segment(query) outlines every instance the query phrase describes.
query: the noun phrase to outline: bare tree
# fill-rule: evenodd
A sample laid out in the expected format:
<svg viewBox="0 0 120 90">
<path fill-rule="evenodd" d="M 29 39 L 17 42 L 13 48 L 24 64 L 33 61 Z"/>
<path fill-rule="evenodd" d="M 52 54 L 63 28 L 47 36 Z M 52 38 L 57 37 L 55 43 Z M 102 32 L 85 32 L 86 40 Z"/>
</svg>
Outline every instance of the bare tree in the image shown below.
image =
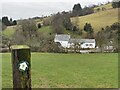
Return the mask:
<svg viewBox="0 0 120 90">
<path fill-rule="evenodd" d="M 21 27 L 22 28 L 19 28 L 23 33 L 25 37 L 30 38 L 30 39 L 35 36 L 37 30 L 36 23 L 34 20 L 30 19 L 28 20 L 21 20 L 19 24 L 17 25 Z"/>
<path fill-rule="evenodd" d="M 104 50 L 104 45 L 105 45 L 107 41 L 106 36 L 104 32 L 105 31 L 99 31 L 96 36 L 96 39 L 97 45 L 100 49 L 102 53 Z"/>
<path fill-rule="evenodd" d="M 64 29 L 62 22 L 63 24 L 63 18 L 61 14 L 59 13 L 55 15 L 54 15 L 53 19 L 51 25 L 52 23 L 52 27 L 54 31 L 54 33 L 62 34 Z"/>
</svg>

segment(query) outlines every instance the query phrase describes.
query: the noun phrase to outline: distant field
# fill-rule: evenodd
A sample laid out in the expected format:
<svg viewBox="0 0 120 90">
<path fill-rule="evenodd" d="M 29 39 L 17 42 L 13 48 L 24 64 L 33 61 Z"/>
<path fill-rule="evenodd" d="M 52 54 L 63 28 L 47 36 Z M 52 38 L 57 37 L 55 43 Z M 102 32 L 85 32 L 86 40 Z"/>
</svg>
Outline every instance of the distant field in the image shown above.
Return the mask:
<svg viewBox="0 0 120 90">
<path fill-rule="evenodd" d="M 41 34 L 46 36 L 52 34 L 50 33 L 55 34 L 53 31 L 52 27 L 50 26 L 44 26 L 39 29 L 37 30 L 41 33 L 43 33 Z M 15 31 L 15 25 L 14 27 L 10 26 L 8 26 L 2 33 L 3 35 L 9 38 L 11 38 Z M 74 33 L 68 30 L 64 30 L 64 34 L 69 34 L 73 37 L 80 37 L 80 35 Z"/>
<path fill-rule="evenodd" d="M 112 9 L 112 4 L 110 2 L 109 4 L 103 5 L 102 5 L 93 9 L 95 10 L 93 11 L 97 12 L 97 9 L 100 8 L 100 12 L 101 11 L 103 7 L 104 8 L 107 10 Z"/>
<path fill-rule="evenodd" d="M 102 27 L 105 28 L 103 27 L 109 26 L 114 23 L 118 21 L 118 9 L 112 9 L 108 10 L 102 11 L 99 12 L 84 16 L 80 17 L 76 19 L 75 18 L 77 17 L 75 17 L 71 19 L 73 21 L 71 22 L 76 22 L 77 19 L 79 21 L 77 21 L 80 28 L 83 29 L 83 28 L 86 22 L 87 23 L 91 23 L 91 24 L 93 27 L 95 32 L 99 31 L 99 29 L 100 31 Z"/>
<path fill-rule="evenodd" d="M 1 33 L 4 35 L 9 38 L 14 34 L 15 30 L 15 26 L 9 26 Z"/>
<path fill-rule="evenodd" d="M 50 87 L 55 87 L 59 88 L 61 87 L 68 88 L 72 87 L 85 88 L 117 88 L 118 86 L 118 62 L 117 58 L 118 58 L 117 54 L 114 53 L 102 54 L 60 54 L 40 53 L 32 53 L 32 86 L 33 88 Z M 2 82 L 3 88 L 8 88 L 12 87 L 12 81 L 11 62 L 11 58 L 9 53 L 4 53 L 2 59 Z"/>
<path fill-rule="evenodd" d="M 71 21 L 74 23 L 78 22 L 77 23 L 77 25 L 81 28 L 79 29 L 83 29 L 83 28 L 86 22 L 87 23 L 91 23 L 92 27 L 93 25 L 94 32 L 97 32 L 101 30 L 101 28 L 106 28 L 104 27 L 109 26 L 118 21 L 118 9 L 113 9 L 111 5 L 111 2 L 110 4 L 104 5 L 94 8 L 95 12 L 95 13 L 88 15 L 79 17 L 75 17 L 71 18 Z M 51 33 L 53 33 L 53 31 L 51 27 L 52 26 L 43 26 L 42 28 L 38 29 L 39 31 L 40 32 L 45 35 L 47 35 Z M 3 31 L 3 35 L 8 36 L 6 37 L 10 37 L 14 34 L 15 30 L 15 27 L 10 26 L 8 27 L 7 28 L 7 29 Z M 64 34 L 69 34 L 74 38 L 80 38 L 81 36 L 75 33 L 71 32 L 67 30 L 64 30 Z M 100 9 L 103 7 L 107 9 L 103 11 L 101 10 L 98 12 L 96 12 L 97 8 L 101 8 Z M 36 21 L 37 23 L 41 23 L 42 22 L 41 19 L 37 19 Z"/>
<path fill-rule="evenodd" d="M 53 33 L 53 31 L 51 27 L 52 26 L 44 26 L 39 29 L 37 30 L 40 32 L 45 35 L 47 35 L 51 33 Z"/>
<path fill-rule="evenodd" d="M 54 29 L 53 31 L 52 26 L 44 26 L 41 28 L 37 30 L 46 36 L 51 34 L 55 34 Z M 73 37 L 77 37 L 76 38 L 81 36 L 68 30 L 65 30 L 64 28 L 63 33 L 66 34 L 70 34 L 72 38 Z"/>
</svg>

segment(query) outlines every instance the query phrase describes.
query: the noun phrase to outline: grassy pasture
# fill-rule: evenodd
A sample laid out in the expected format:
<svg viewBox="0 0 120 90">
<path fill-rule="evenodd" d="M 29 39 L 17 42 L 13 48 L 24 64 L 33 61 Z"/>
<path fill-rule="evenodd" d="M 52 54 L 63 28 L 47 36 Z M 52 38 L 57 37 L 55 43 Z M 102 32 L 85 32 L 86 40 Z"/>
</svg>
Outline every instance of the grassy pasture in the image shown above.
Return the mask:
<svg viewBox="0 0 120 90">
<path fill-rule="evenodd" d="M 52 26 L 44 26 L 39 29 L 37 30 L 40 32 L 44 35 L 47 36 L 51 34 L 55 34 L 54 29 L 53 31 Z M 75 38 L 75 37 L 78 38 L 81 36 L 79 35 L 78 34 L 65 29 L 63 31 L 64 34 L 70 34 L 71 36 Z"/>
<path fill-rule="evenodd" d="M 40 32 L 45 35 L 47 35 L 53 32 L 52 27 L 50 26 L 44 26 L 39 29 L 37 30 Z"/>
<path fill-rule="evenodd" d="M 38 30 L 39 32 L 46 36 L 50 35 L 51 34 L 55 34 L 54 31 L 51 26 L 44 26 L 39 29 Z M 16 29 L 15 30 L 15 25 L 14 27 L 12 26 L 8 26 L 2 33 L 3 35 L 9 38 L 11 38 L 13 34 L 14 34 Z M 77 37 L 76 38 L 80 37 L 80 35 L 74 33 L 68 30 L 65 30 L 64 28 L 64 34 L 69 34 L 73 37 Z"/>
<path fill-rule="evenodd" d="M 51 87 L 49 88 L 54 87 L 60 88 L 58 87 L 67 88 L 73 87 L 84 88 L 117 88 L 118 86 L 118 62 L 117 57 L 118 59 L 118 54 L 113 53 L 103 54 L 63 54 L 37 53 L 32 53 L 31 61 L 32 63 L 32 86 L 33 88 L 37 88 L 46 87 L 44 88 Z M 8 88 L 12 87 L 12 81 L 11 62 L 11 58 L 10 53 L 6 53 L 2 54 L 2 82 L 3 88 Z"/>
<path fill-rule="evenodd" d="M 84 16 L 78 17 L 77 18 L 77 19 L 74 19 L 77 17 L 75 17 L 71 19 L 73 23 L 76 22 L 76 20 L 79 20 L 77 21 L 78 23 L 79 26 L 82 30 L 84 27 L 85 23 L 91 23 L 91 25 L 92 25 L 95 32 L 96 32 L 107 26 L 109 26 L 118 21 L 118 9 L 111 9 L 109 10 L 101 11 L 99 12 Z"/>
<path fill-rule="evenodd" d="M 9 26 L 1 33 L 4 35 L 9 38 L 11 38 L 14 33 L 16 29 L 15 30 L 16 26 Z"/>
<path fill-rule="evenodd" d="M 100 7 L 95 7 L 94 10 L 96 13 L 97 11 L 97 9 L 100 8 L 102 11 L 102 8 L 105 8 L 107 10 L 112 9 L 112 3 L 109 3 L 109 4 L 98 6 Z"/>
</svg>

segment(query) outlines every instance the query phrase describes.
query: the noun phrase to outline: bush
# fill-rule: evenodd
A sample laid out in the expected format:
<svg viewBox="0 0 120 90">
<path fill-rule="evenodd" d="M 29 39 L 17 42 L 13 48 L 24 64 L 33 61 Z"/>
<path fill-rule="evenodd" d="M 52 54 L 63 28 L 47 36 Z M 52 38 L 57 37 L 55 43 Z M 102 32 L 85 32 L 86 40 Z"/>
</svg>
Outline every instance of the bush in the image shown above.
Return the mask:
<svg viewBox="0 0 120 90">
<path fill-rule="evenodd" d="M 41 24 L 39 22 L 38 24 L 38 28 L 41 28 Z"/>
<path fill-rule="evenodd" d="M 115 8 L 120 8 L 120 1 L 118 2 L 112 2 L 112 7 Z"/>
</svg>

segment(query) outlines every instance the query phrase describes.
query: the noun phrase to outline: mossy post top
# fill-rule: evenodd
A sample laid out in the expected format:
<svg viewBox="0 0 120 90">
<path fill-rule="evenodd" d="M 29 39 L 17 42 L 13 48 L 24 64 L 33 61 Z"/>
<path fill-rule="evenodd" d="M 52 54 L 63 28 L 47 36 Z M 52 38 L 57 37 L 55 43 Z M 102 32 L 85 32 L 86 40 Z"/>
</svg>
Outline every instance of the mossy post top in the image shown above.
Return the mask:
<svg viewBox="0 0 120 90">
<path fill-rule="evenodd" d="M 30 49 L 30 47 L 26 45 L 13 45 L 10 47 L 12 50 L 17 49 Z"/>
</svg>

